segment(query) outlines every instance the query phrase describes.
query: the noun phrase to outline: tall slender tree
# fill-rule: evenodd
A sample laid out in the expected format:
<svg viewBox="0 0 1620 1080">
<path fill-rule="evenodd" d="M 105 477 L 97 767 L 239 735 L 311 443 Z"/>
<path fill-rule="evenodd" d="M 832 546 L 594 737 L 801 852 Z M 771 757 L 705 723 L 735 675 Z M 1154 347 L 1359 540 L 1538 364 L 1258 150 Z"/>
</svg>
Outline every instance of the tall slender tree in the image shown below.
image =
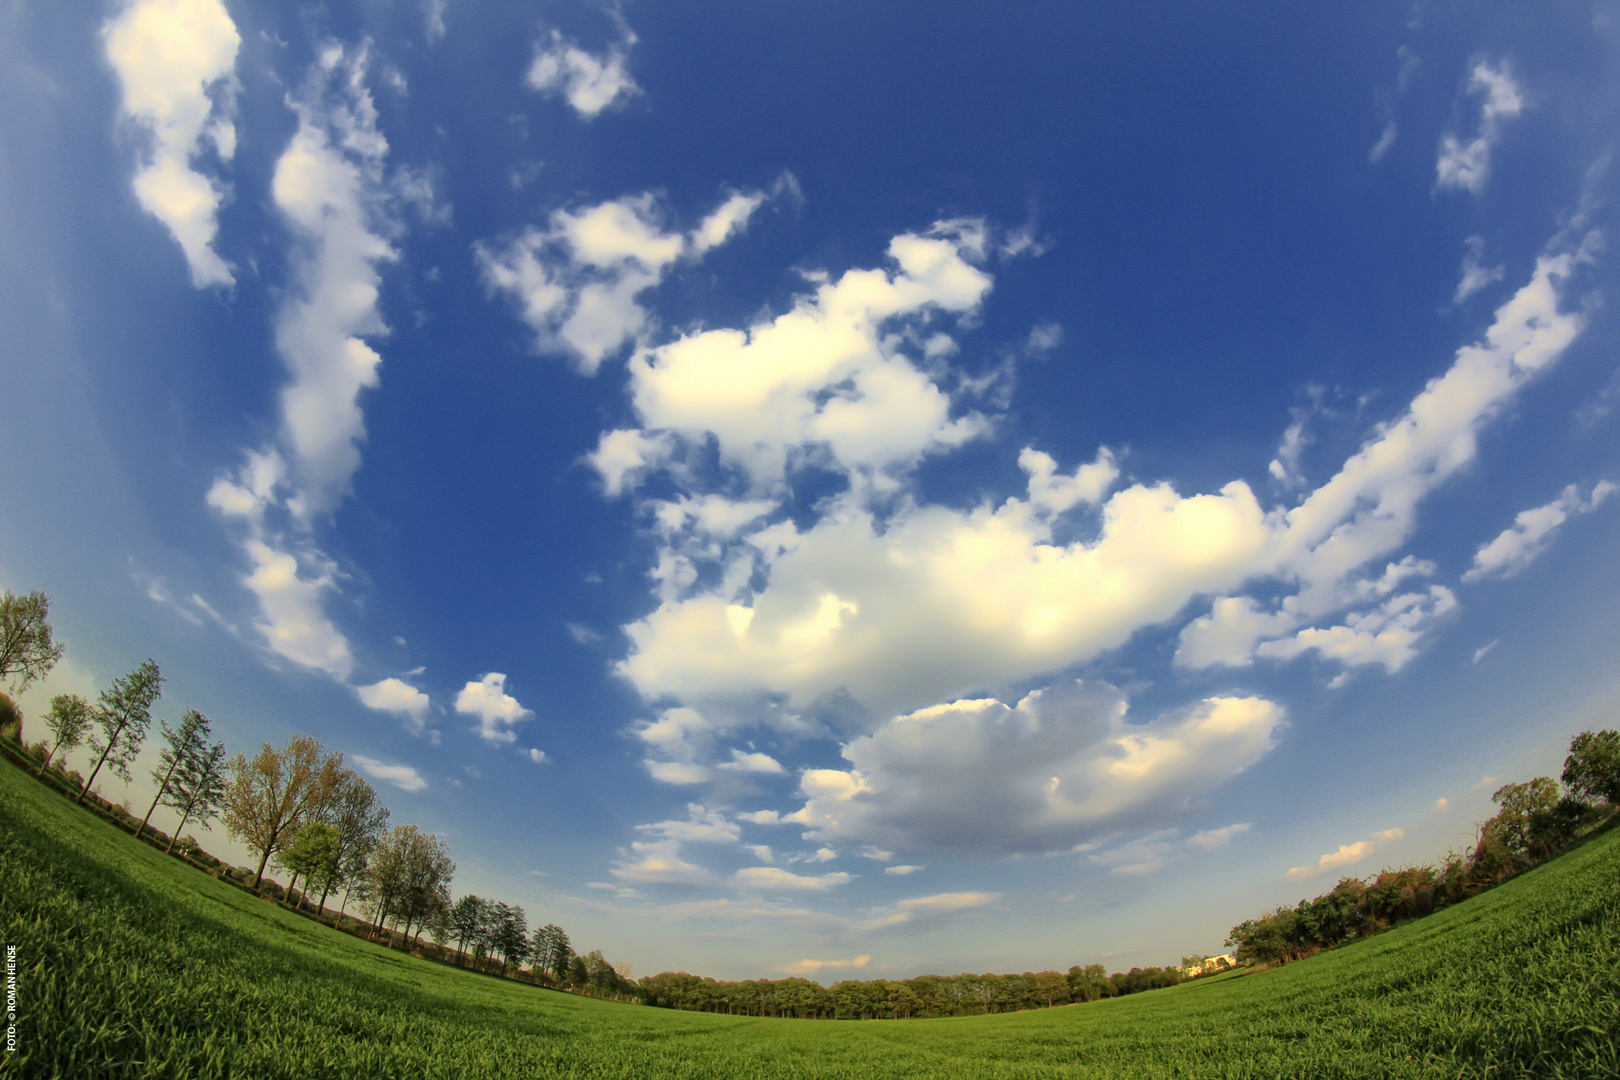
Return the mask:
<svg viewBox="0 0 1620 1080">
<path fill-rule="evenodd" d="M 160 722 L 166 746 L 160 753 L 160 762 L 151 775 L 159 787 L 137 833 L 143 832 L 152 814 L 166 794 L 178 770 L 207 752 L 207 737 L 210 733 L 210 725 L 206 717 L 195 709 L 189 709 L 184 712 L 178 729 L 170 729 L 165 720 Z"/>
<path fill-rule="evenodd" d="M 346 908 L 350 889 L 362 881 L 370 854 L 386 830 L 390 811 L 380 804 L 377 793 L 369 783 L 351 770 L 345 770 L 334 795 L 323 807 L 322 820 L 334 827 L 338 833 L 337 876 L 331 884 L 345 884 L 345 893 L 340 915 Z M 323 911 L 327 895 L 324 890 L 320 905 Z"/>
<path fill-rule="evenodd" d="M 226 751 L 223 743 L 216 743 L 206 747 L 200 755 L 182 764 L 171 778 L 164 803 L 181 814 L 180 820 L 165 851 L 172 851 L 187 821 L 192 820 L 205 825 L 216 817 L 223 805 L 226 779 Z"/>
<path fill-rule="evenodd" d="M 52 698 L 44 720 L 47 726 L 55 736 L 54 743 L 41 762 L 36 774 L 41 776 L 56 754 L 69 751 L 82 744 L 91 724 L 91 707 L 84 698 L 73 694 L 59 694 Z"/>
<path fill-rule="evenodd" d="M 157 664 L 149 658 L 131 673 L 115 681 L 109 689 L 103 691 L 93 712 L 93 720 L 99 730 L 90 736 L 90 746 L 100 757 L 76 799 L 79 803 L 92 788 L 96 778 L 104 764 L 127 782 L 130 778 L 129 765 L 139 753 L 151 721 L 151 707 L 161 694 L 162 677 Z"/>
<path fill-rule="evenodd" d="M 225 793 L 223 821 L 229 831 L 261 856 L 252 886 L 257 889 L 270 857 L 289 843 L 303 823 L 315 816 L 335 792 L 344 772 L 341 753 L 326 754 L 322 742 L 311 735 L 294 734 L 281 751 L 266 743 L 251 761 L 240 753 L 230 762 L 231 779 Z"/>
<path fill-rule="evenodd" d="M 65 647 L 53 640 L 53 633 L 48 618 L 49 599 L 43 592 L 35 590 L 19 598 L 9 591 L 0 594 L 0 684 L 9 684 L 13 692 L 20 693 L 36 680 L 44 676 L 61 658 Z"/>
</svg>

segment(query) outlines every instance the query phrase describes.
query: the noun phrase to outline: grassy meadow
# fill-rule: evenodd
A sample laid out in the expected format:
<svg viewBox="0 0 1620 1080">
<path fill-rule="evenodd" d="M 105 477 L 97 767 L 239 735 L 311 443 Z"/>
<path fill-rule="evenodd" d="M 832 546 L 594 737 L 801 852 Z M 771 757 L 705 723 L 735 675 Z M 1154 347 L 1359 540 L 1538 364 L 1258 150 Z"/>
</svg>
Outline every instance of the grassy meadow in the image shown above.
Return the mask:
<svg viewBox="0 0 1620 1080">
<path fill-rule="evenodd" d="M 83 1077 L 689 1077 L 693 1078 L 898 1077 L 990 1079 L 1008 1077 L 1620 1077 L 1620 830 L 1610 830 L 1518 879 L 1424 920 L 1282 968 L 1212 977 L 1169 989 L 1035 1012 L 930 1020 L 845 1022 L 745 1018 L 618 1004 L 497 980 L 384 950 L 286 912 L 168 859 L 0 762 L 0 940 L 18 948 L 17 1049 L 0 1058 L 0 1075 Z"/>
</svg>

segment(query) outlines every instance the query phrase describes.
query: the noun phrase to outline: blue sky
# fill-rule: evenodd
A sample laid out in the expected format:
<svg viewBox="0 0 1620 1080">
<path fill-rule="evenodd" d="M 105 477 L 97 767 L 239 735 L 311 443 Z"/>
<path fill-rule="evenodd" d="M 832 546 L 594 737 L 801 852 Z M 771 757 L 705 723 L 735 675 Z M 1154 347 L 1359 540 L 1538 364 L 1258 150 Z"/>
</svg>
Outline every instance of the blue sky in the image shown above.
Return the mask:
<svg viewBox="0 0 1620 1080">
<path fill-rule="evenodd" d="M 1216 949 L 1235 921 L 1383 866 L 1434 858 L 1467 842 L 1497 783 L 1556 771 L 1573 732 L 1611 723 L 1620 700 L 1615 255 L 1620 33 L 1616 6 L 1175 7 L 810 4 L 465 5 L 449 0 L 324 7 L 153 0 L 128 5 L 12 7 L 0 18 L 0 587 L 46 590 L 69 658 L 22 703 L 36 717 L 52 692 L 93 692 L 151 655 L 169 678 L 159 715 L 201 708 L 234 751 L 312 731 L 373 779 L 394 813 L 450 840 L 460 891 L 496 895 L 644 972 L 837 977 L 1156 963 Z"/>
</svg>

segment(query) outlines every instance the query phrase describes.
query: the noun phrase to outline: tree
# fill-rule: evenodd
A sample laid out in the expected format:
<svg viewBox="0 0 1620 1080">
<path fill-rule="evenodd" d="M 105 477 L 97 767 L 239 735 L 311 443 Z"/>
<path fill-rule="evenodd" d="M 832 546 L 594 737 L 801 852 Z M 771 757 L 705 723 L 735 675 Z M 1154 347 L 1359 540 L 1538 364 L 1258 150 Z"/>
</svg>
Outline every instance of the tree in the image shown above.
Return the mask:
<svg viewBox="0 0 1620 1080">
<path fill-rule="evenodd" d="M 332 887 L 341 882 L 351 887 L 362 879 L 371 852 L 386 829 L 390 811 L 379 804 L 377 793 L 369 783 L 351 770 L 345 770 L 332 797 L 323 805 L 321 819 L 336 828 L 338 835 L 337 875 L 332 881 Z M 327 893 L 323 890 L 320 906 L 323 911 Z M 346 908 L 348 895 L 346 890 L 340 913 Z"/>
<path fill-rule="evenodd" d="M 151 721 L 151 707 L 161 694 L 162 677 L 157 664 L 149 658 L 131 673 L 115 681 L 109 689 L 103 691 L 93 712 L 93 720 L 99 731 L 90 736 L 90 746 L 99 756 L 95 767 L 75 800 L 82 802 L 85 794 L 91 790 L 96 777 L 103 765 L 110 765 L 112 771 L 127 782 L 130 778 L 129 764 L 139 752 Z"/>
<path fill-rule="evenodd" d="M 0 691 L 0 738 L 7 738 L 24 745 L 23 732 L 23 716 L 9 695 Z"/>
<path fill-rule="evenodd" d="M 338 871 L 339 838 L 337 828 L 318 820 L 310 820 L 305 822 L 293 839 L 277 857 L 279 863 L 294 875 L 288 885 L 289 893 L 300 874 L 306 879 L 306 894 L 311 884 L 324 885 L 327 889 Z M 296 906 L 301 910 L 303 897 Z"/>
<path fill-rule="evenodd" d="M 1594 802 L 1620 803 L 1620 733 L 1612 730 L 1582 732 L 1572 741 L 1561 779 L 1573 794 Z"/>
<path fill-rule="evenodd" d="M 205 825 L 218 815 L 224 801 L 226 774 L 226 753 L 224 743 L 215 743 L 205 747 L 197 754 L 182 763 L 171 778 L 164 804 L 180 813 L 181 817 L 166 851 L 173 851 L 176 839 L 189 819 Z"/>
<path fill-rule="evenodd" d="M 56 739 L 40 764 L 37 774 L 41 776 L 56 754 L 71 751 L 82 743 L 89 730 L 91 722 L 91 707 L 83 697 L 71 694 L 60 694 L 53 697 L 44 721 Z"/>
<path fill-rule="evenodd" d="M 187 763 L 206 753 L 208 748 L 206 739 L 210 731 L 209 720 L 195 709 L 189 709 L 183 714 L 179 729 L 170 729 L 166 722 L 160 721 L 165 741 L 167 745 L 160 753 L 160 763 L 151 775 L 158 784 L 158 790 L 136 834 L 143 832 L 152 814 L 167 792 L 176 772 Z"/>
<path fill-rule="evenodd" d="M 18 598 L 8 591 L 0 595 L 0 683 L 9 683 L 13 692 L 19 694 L 33 682 L 42 677 L 60 660 L 65 647 L 54 641 L 48 618 L 49 600 L 43 592 L 36 590 Z"/>
<path fill-rule="evenodd" d="M 1560 800 L 1557 784 L 1549 777 L 1539 777 L 1525 783 L 1504 785 L 1492 794 L 1492 801 L 1502 809 L 1490 822 L 1511 853 L 1520 854 L 1528 853 L 1532 846 L 1532 819 L 1537 815 L 1552 811 Z"/>
<path fill-rule="evenodd" d="M 487 922 L 490 903 L 474 894 L 468 894 L 459 899 L 450 910 L 450 929 L 458 943 L 457 964 L 461 964 L 465 950 L 470 945 L 475 951 L 485 944 L 484 939 L 487 929 Z M 541 931 L 536 930 L 537 943 Z"/>
<path fill-rule="evenodd" d="M 496 902 L 493 906 L 489 942 L 491 950 L 500 953 L 503 959 L 502 975 L 513 962 L 520 965 L 530 952 L 525 912 L 520 906 Z"/>
<path fill-rule="evenodd" d="M 374 924 L 382 928 L 390 918 L 404 920 L 404 936 L 409 939 L 411 925 L 434 914 L 439 905 L 449 909 L 448 887 L 455 868 L 448 856 L 447 845 L 439 837 L 420 831 L 415 824 L 397 826 L 374 847 L 365 874 L 365 889 L 374 913 Z"/>
<path fill-rule="evenodd" d="M 574 954 L 567 934 L 558 925 L 549 924 L 535 933 L 536 952 L 534 961 L 543 967 L 554 980 L 561 981 L 565 976 Z"/>
<path fill-rule="evenodd" d="M 225 791 L 223 820 L 229 832 L 261 856 L 252 885 L 257 889 L 270 857 L 289 843 L 300 827 L 326 805 L 339 785 L 344 770 L 341 753 L 325 754 L 323 744 L 311 735 L 295 734 L 289 738 L 284 749 L 278 750 L 266 742 L 251 762 L 239 753 L 230 762 L 231 781 Z"/>
</svg>

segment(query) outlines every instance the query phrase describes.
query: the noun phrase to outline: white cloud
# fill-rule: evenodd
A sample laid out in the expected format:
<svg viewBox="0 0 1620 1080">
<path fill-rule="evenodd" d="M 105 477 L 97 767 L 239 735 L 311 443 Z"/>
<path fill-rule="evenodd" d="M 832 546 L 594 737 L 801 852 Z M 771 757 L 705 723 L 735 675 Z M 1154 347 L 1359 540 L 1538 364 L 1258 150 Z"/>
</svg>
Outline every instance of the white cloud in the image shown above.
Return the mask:
<svg viewBox="0 0 1620 1080">
<path fill-rule="evenodd" d="M 1553 502 L 1518 513 L 1512 526 L 1478 549 L 1474 556 L 1472 568 L 1464 574 L 1462 580 L 1470 582 L 1489 577 L 1511 577 L 1522 571 L 1548 548 L 1563 524 L 1570 519 L 1594 511 L 1616 490 L 1615 484 L 1606 480 L 1595 484 L 1584 498 L 1576 485 L 1570 484 Z"/>
<path fill-rule="evenodd" d="M 230 269 L 214 249 L 220 208 L 227 188 L 198 169 L 206 140 L 220 161 L 230 161 L 235 149 L 233 68 L 241 37 L 220 0 L 142 0 L 108 21 L 102 32 L 107 55 L 123 86 L 123 114 L 147 134 L 133 186 L 140 205 L 167 227 L 184 252 L 195 287 L 230 286 L 235 281 Z"/>
<path fill-rule="evenodd" d="M 527 84 L 541 93 L 562 95 L 582 118 L 590 120 L 613 105 L 641 93 L 641 89 L 626 70 L 627 50 L 636 43 L 636 36 L 621 24 L 622 38 L 604 54 L 591 54 L 553 30 L 547 43 L 536 45 L 534 58 L 527 74 Z"/>
<path fill-rule="evenodd" d="M 1475 234 L 1464 241 L 1466 248 L 1461 267 L 1461 276 L 1454 295 L 1453 303 L 1460 304 L 1470 296 L 1489 285 L 1502 280 L 1506 273 L 1505 265 L 1487 267 L 1483 265 L 1484 238 Z"/>
<path fill-rule="evenodd" d="M 868 913 L 868 918 L 856 925 L 857 930 L 868 932 L 898 931 L 919 932 L 936 929 L 975 916 L 1000 899 L 1001 893 L 964 892 L 940 894 L 904 900 L 892 905 L 874 909 Z"/>
<path fill-rule="evenodd" d="M 417 735 L 422 733 L 431 703 L 428 695 L 397 678 L 390 677 L 370 685 L 356 687 L 356 691 L 363 704 L 374 710 L 390 712 L 405 719 L 410 730 Z"/>
<path fill-rule="evenodd" d="M 415 792 L 425 789 L 428 785 L 413 767 L 395 764 L 391 765 L 376 759 L 360 755 L 352 755 L 352 758 L 368 776 L 393 785 L 407 792 Z"/>
<path fill-rule="evenodd" d="M 691 785 L 705 782 L 713 777 L 711 771 L 705 766 L 684 762 L 662 762 L 647 758 L 643 763 L 655 780 L 675 785 Z"/>
<path fill-rule="evenodd" d="M 923 871 L 925 867 L 921 865 L 909 864 L 902 864 L 884 868 L 884 873 L 899 876 L 904 876 Z"/>
<path fill-rule="evenodd" d="M 970 312 L 990 289 L 990 277 L 968 262 L 983 246 L 982 226 L 946 221 L 923 235 L 903 234 L 888 247 L 895 270 L 850 270 L 835 282 L 823 280 L 789 312 L 744 331 L 725 329 L 696 332 L 630 358 L 632 400 L 647 432 L 669 432 L 692 444 L 716 438 L 723 463 L 742 470 L 763 486 L 781 478 L 791 452 L 822 448 L 840 467 L 873 469 L 906 465 L 932 449 L 952 447 L 983 433 L 983 420 L 971 413 L 952 420 L 950 398 L 883 333 L 892 320 L 925 323 L 932 315 Z"/>
<path fill-rule="evenodd" d="M 1174 830 L 1160 830 L 1105 852 L 1088 856 L 1089 862 L 1108 867 L 1111 873 L 1121 876 L 1144 876 L 1160 869 L 1171 854 L 1170 838 L 1174 836 Z"/>
<path fill-rule="evenodd" d="M 1476 649 L 1472 656 L 1472 663 L 1477 664 L 1487 655 L 1500 643 L 1500 639 L 1495 639 Z"/>
<path fill-rule="evenodd" d="M 1322 855 L 1316 864 L 1291 868 L 1285 876 L 1290 881 L 1302 881 L 1309 880 L 1364 860 L 1388 844 L 1405 837 L 1404 829 L 1393 828 L 1375 834 L 1373 839 L 1340 846 L 1337 851 Z"/>
<path fill-rule="evenodd" d="M 387 193 L 382 167 L 389 146 L 377 127 L 377 113 L 365 81 L 368 58 L 364 48 L 352 53 L 330 43 L 322 52 L 308 88 L 292 103 L 300 123 L 277 162 L 271 188 L 275 205 L 299 242 L 294 281 L 277 319 L 277 346 L 293 380 L 282 392 L 284 436 L 304 498 L 303 514 L 328 512 L 348 493 L 366 435 L 359 394 L 377 385 L 381 357 L 363 338 L 387 333 L 378 308 L 379 265 L 397 257 L 384 235 L 396 227 L 384 212 Z"/>
<path fill-rule="evenodd" d="M 847 960 L 816 960 L 807 958 L 791 964 L 782 965 L 777 969 L 785 974 L 810 977 L 814 977 L 827 970 L 861 969 L 867 966 L 873 958 L 868 954 L 863 954 Z"/>
<path fill-rule="evenodd" d="M 1178 816 L 1184 803 L 1247 767 L 1270 749 L 1283 718 L 1279 706 L 1259 698 L 1212 698 L 1144 724 L 1127 722 L 1125 697 L 1108 685 L 1060 682 L 1009 707 L 994 699 L 956 702 L 901 716 L 846 744 L 842 752 L 853 768 L 807 770 L 800 779 L 805 805 L 786 820 L 805 827 L 808 838 L 878 843 L 895 850 L 990 854 L 1060 851 L 1108 830 Z"/>
<path fill-rule="evenodd" d="M 257 596 L 262 618 L 254 624 L 272 650 L 301 666 L 320 671 L 341 682 L 346 681 L 354 663 L 348 641 L 325 614 L 322 597 L 336 588 L 330 564 L 320 564 L 313 577 L 300 574 L 300 559 L 259 539 L 248 539 L 244 548 L 255 567 L 244 580 L 247 588 Z M 317 552 L 306 553 L 305 561 L 321 562 Z"/>
<path fill-rule="evenodd" d="M 548 760 L 546 755 L 542 750 L 531 748 L 525 752 L 530 761 L 535 764 L 543 764 Z"/>
<path fill-rule="evenodd" d="M 425 34 L 428 41 L 432 43 L 442 39 L 446 32 L 445 17 L 448 5 L 448 0 L 422 0 Z"/>
<path fill-rule="evenodd" d="M 1225 845 L 1235 836 L 1250 831 L 1251 823 L 1237 823 L 1225 827 L 1202 831 L 1188 838 L 1187 845 L 1205 850 L 1213 850 Z"/>
<path fill-rule="evenodd" d="M 670 839 L 654 841 L 632 843 L 629 851 L 610 868 L 610 874 L 620 881 L 638 885 L 708 885 L 716 883 L 715 876 L 704 868 L 679 858 L 679 841 Z"/>
<path fill-rule="evenodd" d="M 786 772 L 778 761 L 766 754 L 755 752 L 746 753 L 738 749 L 731 749 L 732 760 L 716 766 L 719 770 L 760 774 L 782 774 Z"/>
<path fill-rule="evenodd" d="M 1519 88 L 1504 66 L 1494 66 L 1488 61 L 1479 59 L 1471 70 L 1467 93 L 1484 97 L 1476 137 L 1466 141 L 1451 131 L 1442 136 L 1436 170 L 1438 188 L 1457 188 L 1478 196 L 1483 190 L 1489 177 L 1491 152 L 1500 139 L 1503 120 L 1517 116 L 1524 109 L 1524 98 Z"/>
<path fill-rule="evenodd" d="M 478 244 L 475 254 L 489 287 L 516 300 L 542 351 L 572 356 L 583 374 L 595 374 L 603 361 L 643 335 L 651 319 L 637 297 L 659 284 L 677 261 L 697 259 L 743 229 L 768 196 L 762 192 L 733 193 L 690 233 L 665 231 L 665 212 L 652 193 L 624 197 L 576 210 L 560 209 L 551 214 L 546 230 L 532 227 L 504 245 Z M 622 437 L 616 443 L 605 442 L 596 454 L 612 495 L 632 462 L 651 444 Z"/>
<path fill-rule="evenodd" d="M 1417 655 L 1417 646 L 1431 623 L 1458 606 L 1454 594 L 1444 586 L 1433 585 L 1425 592 L 1406 593 L 1391 597 L 1378 607 L 1350 614 L 1344 623 L 1324 628 L 1310 627 L 1298 631 L 1294 636 L 1262 643 L 1254 649 L 1258 656 L 1287 660 L 1312 650 L 1347 667 L 1380 664 L 1390 673 L 1398 671 Z"/>
<path fill-rule="evenodd" d="M 1419 501 L 1475 458 L 1478 431 L 1526 384 L 1557 361 L 1586 325 L 1583 314 L 1561 311 L 1562 292 L 1577 267 L 1590 260 L 1591 234 L 1577 250 L 1559 250 L 1566 240 L 1561 235 L 1539 259 L 1529 281 L 1499 307 L 1482 340 L 1459 349 L 1451 369 L 1429 382 L 1400 417 L 1386 424 L 1331 478 L 1271 525 L 1275 537 L 1251 571 L 1298 583 L 1300 590 L 1266 611 L 1249 598 L 1216 598 L 1209 615 L 1193 620 L 1183 630 L 1177 659 L 1183 666 L 1241 665 L 1257 654 L 1285 660 L 1310 649 L 1347 663 L 1378 663 L 1394 671 L 1411 659 L 1425 624 L 1455 606 L 1455 597 L 1440 586 L 1398 597 L 1391 595 L 1401 579 L 1433 573 L 1433 566 L 1408 557 L 1388 566 L 1380 578 L 1364 576 L 1365 565 L 1396 550 L 1413 532 Z M 1350 608 L 1341 625 L 1319 628 L 1306 625 Z"/>
<path fill-rule="evenodd" d="M 782 823 L 781 816 L 777 810 L 761 810 L 736 815 L 737 820 L 746 821 L 754 824 L 765 825 L 776 825 Z"/>
<path fill-rule="evenodd" d="M 517 737 L 514 726 L 532 717 L 532 711 L 521 706 L 517 700 L 505 691 L 506 674 L 490 672 L 477 681 L 469 681 L 458 694 L 454 705 L 458 713 L 474 716 L 478 719 L 477 733 L 491 744 L 509 744 L 515 742 Z"/>
<path fill-rule="evenodd" d="M 742 888 L 776 891 L 823 891 L 845 884 L 852 878 L 847 872 L 833 872 L 812 876 L 795 874 L 772 865 L 739 869 L 733 876 L 734 882 Z"/>
<path fill-rule="evenodd" d="M 636 826 L 638 831 L 654 834 L 664 839 L 682 842 L 691 841 L 730 844 L 740 842 L 740 829 L 735 823 L 728 820 L 722 812 L 711 810 L 696 802 L 687 805 L 688 817 L 685 821 L 672 820 Z"/>
<path fill-rule="evenodd" d="M 1398 134 L 1398 124 L 1393 120 L 1388 120 L 1385 125 L 1378 139 L 1370 149 L 1368 157 L 1370 163 L 1377 163 L 1395 144 Z"/>
<path fill-rule="evenodd" d="M 1363 860 L 1373 853 L 1374 847 L 1370 841 L 1359 841 L 1353 844 L 1343 845 L 1335 852 L 1323 855 L 1314 866 L 1292 867 L 1285 876 L 1292 881 L 1300 881 L 1307 880 Z"/>
</svg>

